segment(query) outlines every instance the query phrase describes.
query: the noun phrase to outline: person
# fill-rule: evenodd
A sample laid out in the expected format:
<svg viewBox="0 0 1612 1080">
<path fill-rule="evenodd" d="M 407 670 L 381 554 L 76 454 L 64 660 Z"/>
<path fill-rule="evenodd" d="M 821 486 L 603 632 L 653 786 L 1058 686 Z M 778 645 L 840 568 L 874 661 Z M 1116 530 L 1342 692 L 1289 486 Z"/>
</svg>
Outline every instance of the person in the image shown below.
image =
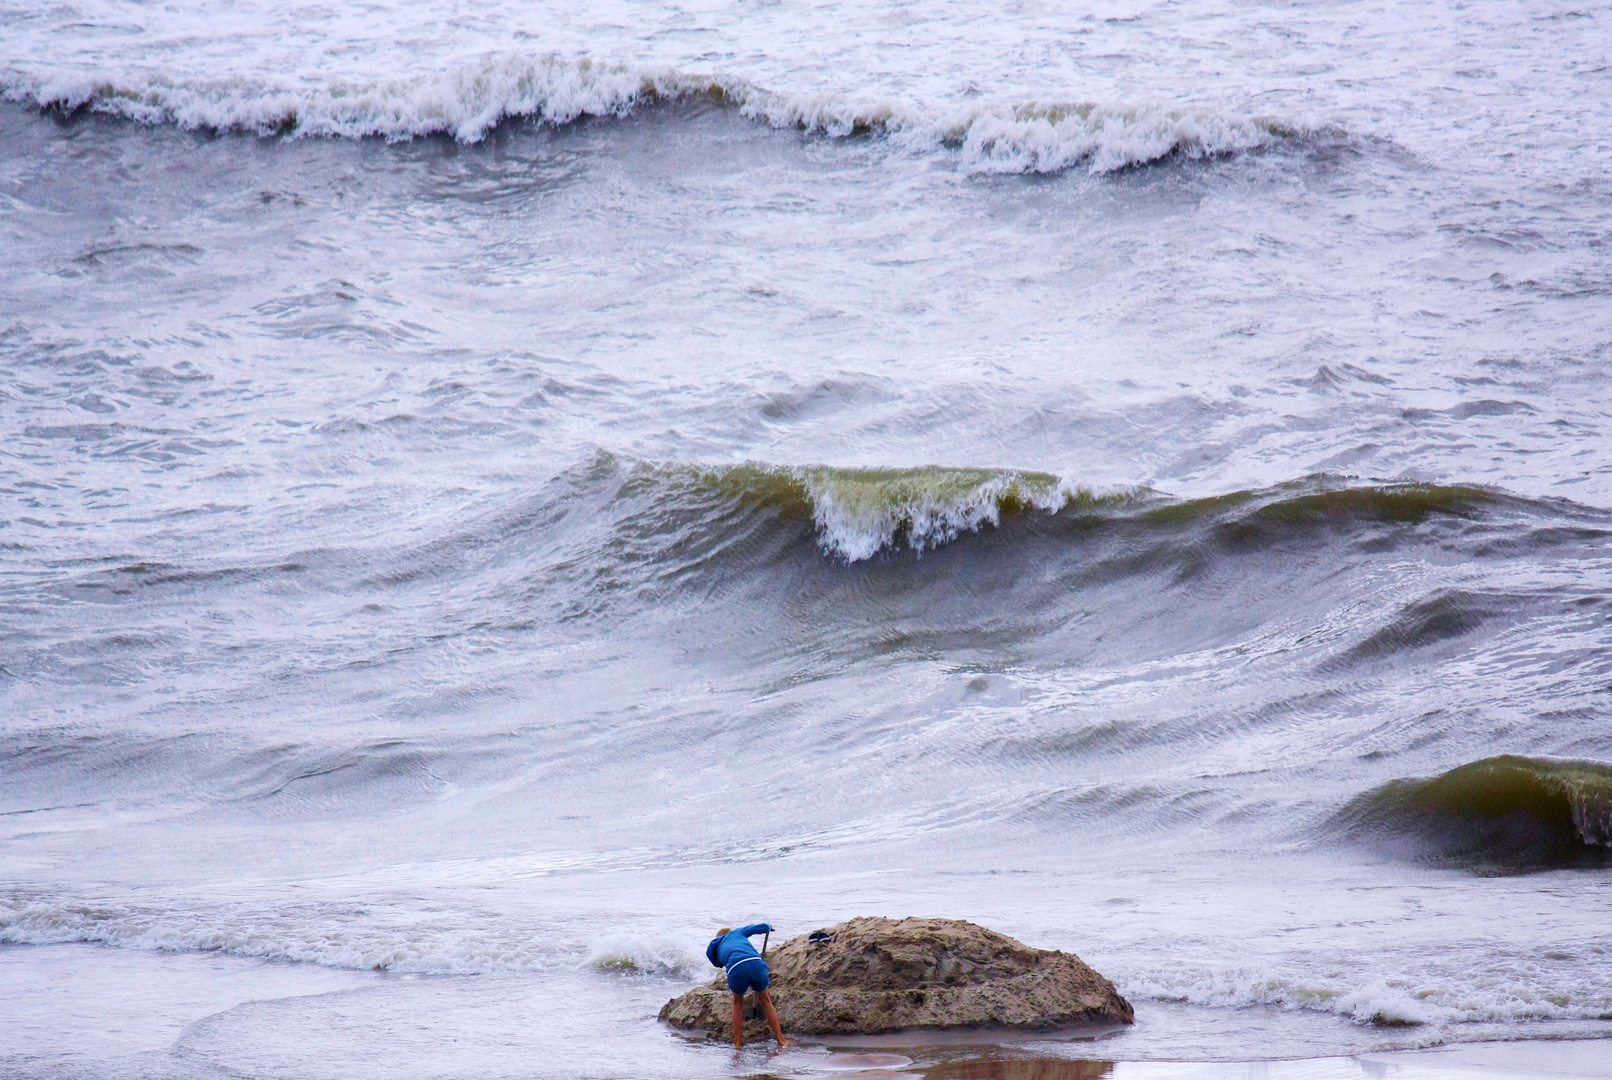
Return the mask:
<svg viewBox="0 0 1612 1080">
<path fill-rule="evenodd" d="M 770 971 L 765 961 L 748 939 L 754 934 L 770 934 L 772 928 L 767 924 L 761 923 L 734 929 L 723 926 L 709 943 L 705 954 L 713 966 L 725 968 L 727 985 L 733 996 L 732 1016 L 734 1045 L 737 1050 L 743 1046 L 743 1002 L 746 991 L 754 990 L 778 1045 L 784 1047 L 792 1044 L 783 1035 L 779 1018 L 769 993 Z"/>
</svg>

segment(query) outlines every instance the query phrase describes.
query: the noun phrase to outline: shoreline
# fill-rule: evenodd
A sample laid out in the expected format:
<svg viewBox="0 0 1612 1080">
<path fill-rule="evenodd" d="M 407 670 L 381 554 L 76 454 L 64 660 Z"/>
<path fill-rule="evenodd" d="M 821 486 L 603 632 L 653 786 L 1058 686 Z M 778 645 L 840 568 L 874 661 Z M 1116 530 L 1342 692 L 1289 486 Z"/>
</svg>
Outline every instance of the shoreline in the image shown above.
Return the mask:
<svg viewBox="0 0 1612 1080">
<path fill-rule="evenodd" d="M 935 1047 L 912 1047 L 911 1054 L 825 1048 L 822 1058 L 799 1069 L 736 1070 L 734 1076 L 830 1076 L 853 1080 L 1178 1080 L 1356 1080 L 1363 1076 L 1378 1080 L 1455 1080 L 1462 1077 L 1488 1077 L 1494 1080 L 1612 1080 L 1612 1038 L 1601 1039 L 1525 1040 L 1457 1044 L 1439 1047 L 1308 1058 L 1219 1061 L 1136 1061 L 1008 1054 L 961 1057 L 934 1054 Z"/>
</svg>

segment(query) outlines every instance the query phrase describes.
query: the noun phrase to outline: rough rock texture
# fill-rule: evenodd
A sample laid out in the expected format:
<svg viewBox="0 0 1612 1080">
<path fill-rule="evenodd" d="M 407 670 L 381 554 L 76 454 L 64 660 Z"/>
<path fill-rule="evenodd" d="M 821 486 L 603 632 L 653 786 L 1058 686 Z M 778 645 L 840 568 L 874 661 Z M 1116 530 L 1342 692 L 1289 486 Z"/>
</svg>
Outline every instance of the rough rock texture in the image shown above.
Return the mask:
<svg viewBox="0 0 1612 1080">
<path fill-rule="evenodd" d="M 1034 949 L 1004 935 L 961 920 L 857 918 L 826 929 L 833 940 L 814 945 L 805 934 L 769 949 L 766 959 L 772 972 L 771 994 L 786 1034 L 819 1035 L 872 1035 L 901 1030 L 976 1027 L 1035 1029 L 1081 1024 L 1132 1023 L 1134 1010 L 1109 981 L 1072 954 Z M 682 1029 L 704 1029 L 712 1038 L 731 1039 L 731 995 L 721 976 L 666 1003 L 659 1019 Z M 745 1037 L 763 1038 L 766 1028 L 747 1000 Z"/>
</svg>

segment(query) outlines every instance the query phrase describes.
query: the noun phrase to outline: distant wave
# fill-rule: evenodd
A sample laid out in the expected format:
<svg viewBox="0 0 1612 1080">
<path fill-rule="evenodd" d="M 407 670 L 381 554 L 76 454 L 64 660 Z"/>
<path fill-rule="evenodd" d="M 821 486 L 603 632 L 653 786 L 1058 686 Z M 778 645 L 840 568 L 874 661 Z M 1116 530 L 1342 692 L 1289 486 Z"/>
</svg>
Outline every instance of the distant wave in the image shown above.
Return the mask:
<svg viewBox="0 0 1612 1080">
<path fill-rule="evenodd" d="M 503 121 L 518 117 L 561 126 L 585 117 L 618 117 L 655 104 L 679 101 L 711 101 L 765 123 L 834 137 L 876 133 L 911 151 L 950 148 L 973 171 L 1010 173 L 1054 172 L 1082 164 L 1100 174 L 1173 156 L 1197 158 L 1237 153 L 1318 132 L 1311 124 L 1277 117 L 1148 103 L 1039 102 L 977 103 L 931 107 L 829 93 L 777 94 L 738 78 L 503 52 L 438 73 L 378 81 L 331 81 L 315 86 L 287 78 L 184 79 L 146 72 L 46 74 L 13 70 L 0 75 L 0 94 L 10 100 L 65 113 L 86 110 L 153 124 L 170 123 L 184 128 L 305 136 L 411 138 L 439 134 L 475 144 Z"/>
<path fill-rule="evenodd" d="M 1336 819 L 1351 834 L 1401 848 L 1421 859 L 1494 871 L 1521 870 L 1612 862 L 1612 768 L 1612 764 L 1503 755 L 1468 763 L 1434 778 L 1394 780 L 1353 800 Z"/>
</svg>

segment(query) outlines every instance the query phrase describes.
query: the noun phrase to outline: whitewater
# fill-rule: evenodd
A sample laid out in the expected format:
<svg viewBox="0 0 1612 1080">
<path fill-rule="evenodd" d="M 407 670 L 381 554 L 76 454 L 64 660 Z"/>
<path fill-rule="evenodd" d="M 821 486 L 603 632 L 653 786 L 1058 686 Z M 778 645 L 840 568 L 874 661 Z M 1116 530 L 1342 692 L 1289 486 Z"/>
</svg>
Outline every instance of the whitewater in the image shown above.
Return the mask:
<svg viewBox="0 0 1612 1080">
<path fill-rule="evenodd" d="M 1134 1029 L 1013 1053 L 1127 1063 L 1319 1057 L 1502 1040 L 1527 1044 L 1612 1037 L 1612 380 L 1612 105 L 1607 4 L 659 3 L 13 3 L 0 1 L 0 1077 L 804 1077 L 830 1067 L 822 1049 L 744 1055 L 684 1040 L 654 1021 L 661 1004 L 712 974 L 701 951 L 716 927 L 767 920 L 788 937 L 858 915 L 961 917 L 1091 962 L 1137 1006 Z M 969 1075 L 953 1049 L 935 1077 Z"/>
</svg>

